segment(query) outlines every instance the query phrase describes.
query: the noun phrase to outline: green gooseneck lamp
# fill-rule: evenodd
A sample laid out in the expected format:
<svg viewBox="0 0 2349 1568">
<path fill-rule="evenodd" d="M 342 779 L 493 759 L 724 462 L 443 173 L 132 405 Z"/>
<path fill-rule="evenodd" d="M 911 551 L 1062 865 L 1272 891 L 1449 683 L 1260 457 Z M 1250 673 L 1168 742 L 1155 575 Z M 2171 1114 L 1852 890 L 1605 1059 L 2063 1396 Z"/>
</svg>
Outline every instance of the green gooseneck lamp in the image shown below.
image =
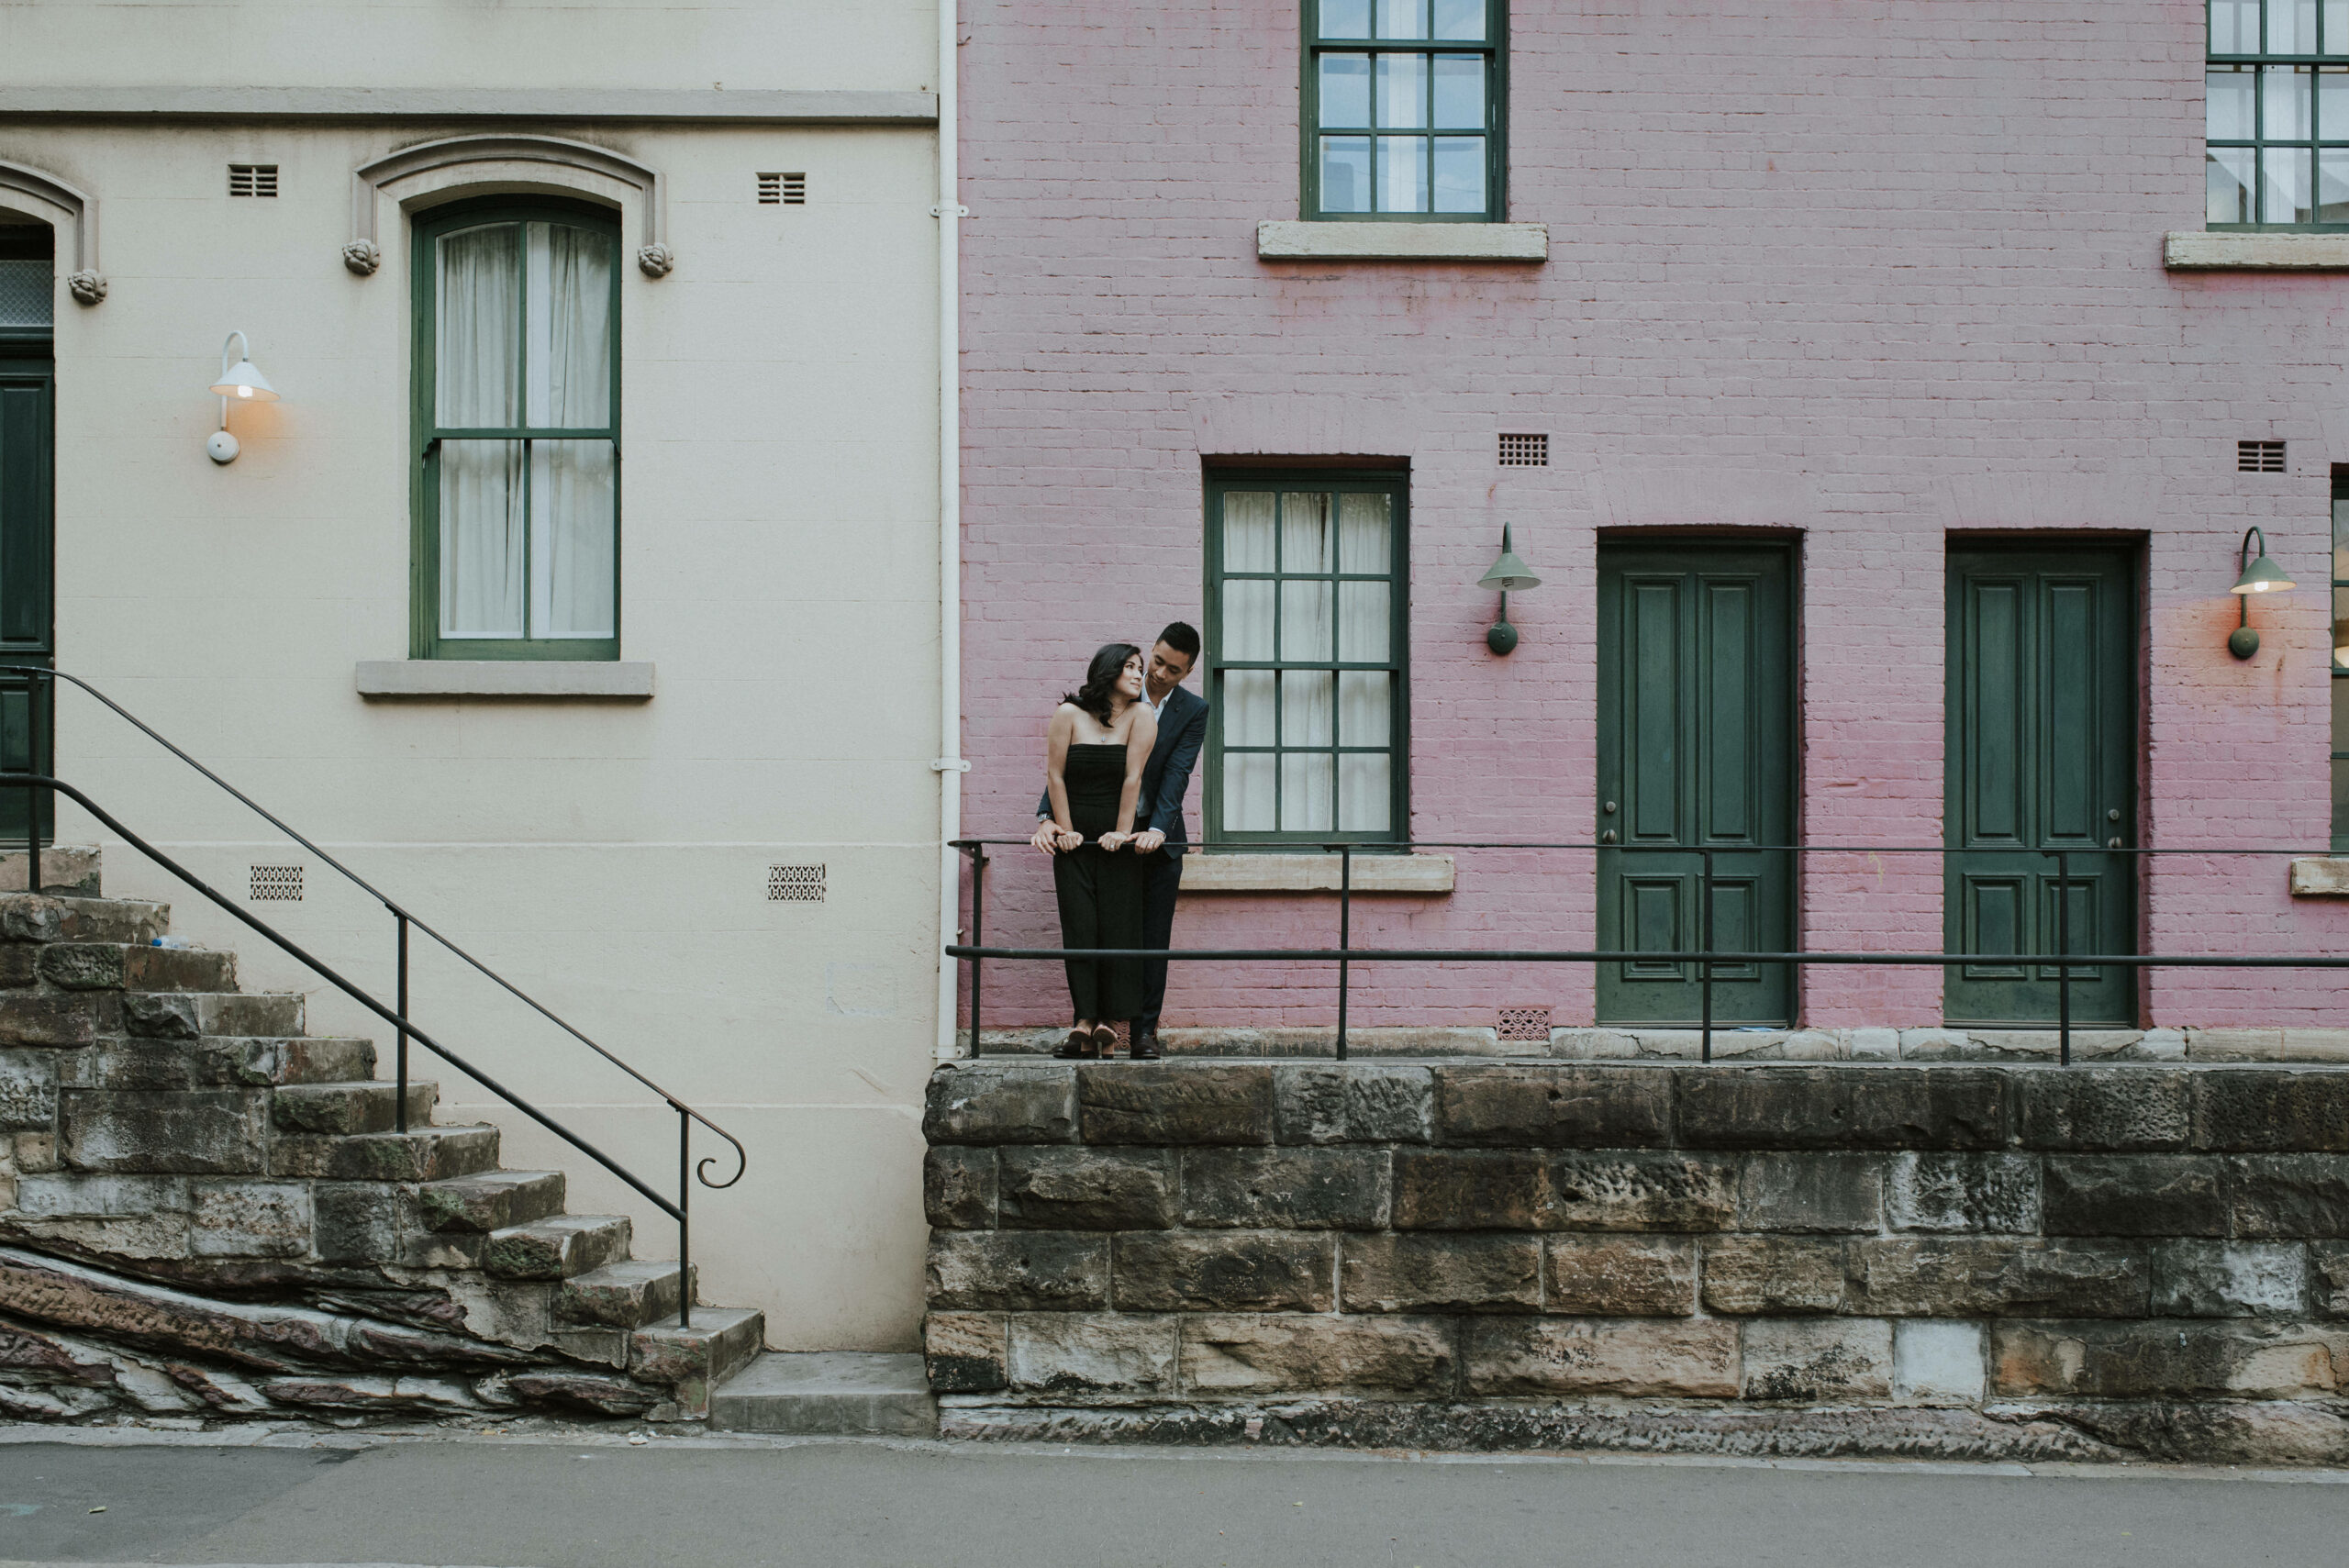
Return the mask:
<svg viewBox="0 0 2349 1568">
<path fill-rule="evenodd" d="M 1501 555 L 1477 583 L 1478 587 L 1501 592 L 1499 617 L 1486 631 L 1486 641 L 1492 653 L 1506 656 L 1519 644 L 1519 631 L 1508 619 L 1507 595 L 1511 591 L 1523 591 L 1539 586 L 1541 581 L 1513 551 L 1509 526 L 1505 524 Z"/>
<path fill-rule="evenodd" d="M 2248 660 L 2256 653 L 2260 645 L 2259 632 L 2248 627 L 2247 607 L 2250 595 L 2291 590 L 2297 584 L 2267 556 L 2263 531 L 2255 526 L 2247 528 L 2239 553 L 2240 575 L 2231 591 L 2241 597 L 2241 612 L 2238 628 L 2230 634 L 2227 644 L 2230 652 L 2239 660 Z M 2254 537 L 2258 541 L 2258 552 L 2254 560 L 2251 550 Z"/>
</svg>

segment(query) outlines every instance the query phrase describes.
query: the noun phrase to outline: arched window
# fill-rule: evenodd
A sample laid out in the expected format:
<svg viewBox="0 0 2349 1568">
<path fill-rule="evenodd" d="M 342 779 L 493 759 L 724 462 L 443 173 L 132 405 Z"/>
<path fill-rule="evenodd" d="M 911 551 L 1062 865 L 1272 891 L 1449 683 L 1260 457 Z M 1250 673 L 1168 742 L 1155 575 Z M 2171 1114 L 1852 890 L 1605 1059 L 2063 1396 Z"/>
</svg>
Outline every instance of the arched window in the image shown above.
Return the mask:
<svg viewBox="0 0 2349 1568">
<path fill-rule="evenodd" d="M 418 450 L 414 639 L 417 658 L 616 660 L 618 656 L 619 272 L 617 215 L 589 204 L 498 197 L 431 209 L 415 223 L 415 428 Z"/>
</svg>

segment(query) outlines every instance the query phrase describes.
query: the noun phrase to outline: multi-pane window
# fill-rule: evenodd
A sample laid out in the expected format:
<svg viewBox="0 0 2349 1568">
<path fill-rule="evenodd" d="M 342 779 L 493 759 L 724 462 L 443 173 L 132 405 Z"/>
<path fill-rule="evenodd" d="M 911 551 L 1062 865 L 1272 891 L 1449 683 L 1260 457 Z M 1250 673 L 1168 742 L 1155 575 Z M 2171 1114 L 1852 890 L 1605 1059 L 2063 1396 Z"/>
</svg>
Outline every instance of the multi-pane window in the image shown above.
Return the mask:
<svg viewBox="0 0 2349 1568">
<path fill-rule="evenodd" d="M 2332 629 L 2332 816 L 2331 850 L 2335 853 L 2349 853 L 2349 465 L 2338 465 L 2332 470 L 2332 546 L 2331 581 Z"/>
<path fill-rule="evenodd" d="M 417 427 L 421 462 L 415 642 L 419 658 L 618 658 L 618 282 L 617 224 L 593 208 L 474 205 L 417 226 Z"/>
<path fill-rule="evenodd" d="M 2349 0 L 2209 0 L 2209 57 L 2206 78 L 2206 218 L 2211 228 L 2349 226 Z"/>
<path fill-rule="evenodd" d="M 1504 0 L 1305 0 L 1305 217 L 1486 220 L 1502 216 L 1502 82 Z"/>
<path fill-rule="evenodd" d="M 1208 496 L 1208 693 L 1212 706 L 1207 818 L 1211 842 L 1392 840 L 1402 836 L 1405 816 L 1405 550 L 1407 489 L 1402 477 L 1296 475 L 1230 475 L 1210 482 Z"/>
</svg>

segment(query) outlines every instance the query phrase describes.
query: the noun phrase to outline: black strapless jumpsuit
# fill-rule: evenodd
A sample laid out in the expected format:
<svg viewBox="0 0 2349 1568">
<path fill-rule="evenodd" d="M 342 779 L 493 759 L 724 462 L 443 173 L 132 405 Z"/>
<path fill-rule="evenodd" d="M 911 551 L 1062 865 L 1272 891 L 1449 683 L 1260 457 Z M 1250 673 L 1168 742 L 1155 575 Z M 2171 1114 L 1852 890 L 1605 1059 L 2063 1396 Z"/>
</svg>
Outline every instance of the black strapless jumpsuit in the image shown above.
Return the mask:
<svg viewBox="0 0 2349 1568">
<path fill-rule="evenodd" d="M 1088 840 L 1081 849 L 1054 856 L 1054 880 L 1064 948 L 1140 948 L 1143 942 L 1143 911 L 1146 872 L 1142 857 L 1128 850 L 1107 853 L 1091 841 L 1115 829 L 1126 771 L 1125 745 L 1070 744 L 1063 771 L 1072 826 Z M 1067 961 L 1066 973 L 1074 1018 L 1108 1022 L 1136 1018 L 1142 1006 L 1142 960 Z"/>
</svg>

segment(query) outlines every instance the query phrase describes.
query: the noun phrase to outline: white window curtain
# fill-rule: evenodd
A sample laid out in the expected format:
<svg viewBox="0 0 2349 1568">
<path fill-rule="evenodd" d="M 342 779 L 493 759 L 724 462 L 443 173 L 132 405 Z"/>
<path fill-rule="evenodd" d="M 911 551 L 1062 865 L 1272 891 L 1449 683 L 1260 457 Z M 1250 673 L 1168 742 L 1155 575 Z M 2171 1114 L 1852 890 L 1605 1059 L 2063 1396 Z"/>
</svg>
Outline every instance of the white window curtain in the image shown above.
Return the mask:
<svg viewBox="0 0 2349 1568">
<path fill-rule="evenodd" d="M 1276 743 L 1275 673 L 1268 670 L 1232 670 L 1225 678 L 1223 814 L 1230 828 L 1240 831 L 1269 831 L 1276 828 L 1276 755 L 1270 751 L 1235 751 L 1239 747 L 1272 747 Z M 1275 657 L 1275 583 L 1267 579 L 1228 578 L 1223 584 L 1222 657 L 1237 661 L 1272 661 Z M 1227 573 L 1275 572 L 1275 495 L 1268 491 L 1227 493 L 1224 503 L 1224 568 Z"/>
</svg>

